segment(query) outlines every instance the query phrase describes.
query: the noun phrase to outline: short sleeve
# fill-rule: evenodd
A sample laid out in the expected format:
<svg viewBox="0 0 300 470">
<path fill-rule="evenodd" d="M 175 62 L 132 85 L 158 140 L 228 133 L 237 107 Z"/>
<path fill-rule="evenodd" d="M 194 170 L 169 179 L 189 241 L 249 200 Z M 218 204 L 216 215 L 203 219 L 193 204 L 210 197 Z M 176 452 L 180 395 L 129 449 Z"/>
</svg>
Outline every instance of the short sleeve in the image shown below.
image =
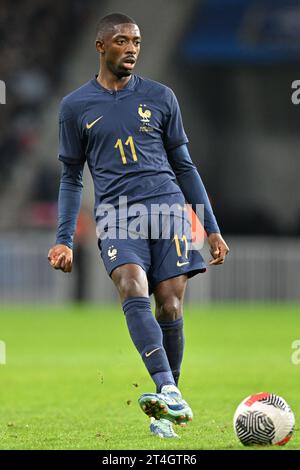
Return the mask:
<svg viewBox="0 0 300 470">
<path fill-rule="evenodd" d="M 175 95 L 171 89 L 168 89 L 167 102 L 168 109 L 165 120 L 164 129 L 164 135 L 163 139 L 166 150 L 170 150 L 178 146 L 188 143 L 188 139 L 186 134 L 184 130 L 181 113 L 177 99 Z"/>
<path fill-rule="evenodd" d="M 76 164 L 85 162 L 85 153 L 83 148 L 83 144 L 77 120 L 72 110 L 63 100 L 60 107 L 59 118 L 59 146 L 58 159 L 66 163 Z"/>
</svg>

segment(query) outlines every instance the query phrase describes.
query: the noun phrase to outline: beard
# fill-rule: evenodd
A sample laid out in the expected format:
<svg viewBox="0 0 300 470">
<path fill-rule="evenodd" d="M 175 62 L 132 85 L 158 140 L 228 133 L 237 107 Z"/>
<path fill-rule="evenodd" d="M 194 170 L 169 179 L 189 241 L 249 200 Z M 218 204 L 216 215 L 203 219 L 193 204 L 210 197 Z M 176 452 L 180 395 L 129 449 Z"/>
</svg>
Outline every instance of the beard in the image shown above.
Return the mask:
<svg viewBox="0 0 300 470">
<path fill-rule="evenodd" d="M 116 72 L 116 76 L 120 79 L 121 78 L 130 76 L 132 74 L 132 70 L 126 70 L 122 69 L 124 70 L 118 70 L 118 72 Z"/>
<path fill-rule="evenodd" d="M 132 74 L 133 70 L 125 69 L 127 68 L 122 67 L 122 64 L 115 65 L 108 62 L 107 65 L 107 66 L 112 73 L 119 79 L 130 76 Z"/>
</svg>

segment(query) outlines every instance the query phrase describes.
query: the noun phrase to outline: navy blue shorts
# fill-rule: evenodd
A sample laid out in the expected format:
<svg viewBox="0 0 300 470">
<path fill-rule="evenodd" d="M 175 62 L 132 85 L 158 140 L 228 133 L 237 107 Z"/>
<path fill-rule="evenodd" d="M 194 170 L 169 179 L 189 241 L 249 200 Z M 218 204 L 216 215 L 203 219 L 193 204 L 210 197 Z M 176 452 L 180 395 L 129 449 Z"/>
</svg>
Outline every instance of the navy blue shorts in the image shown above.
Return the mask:
<svg viewBox="0 0 300 470">
<path fill-rule="evenodd" d="M 139 225 L 136 218 L 128 218 L 125 225 L 118 223 L 112 233 L 103 232 L 102 237 L 98 239 L 98 244 L 106 270 L 110 276 L 115 268 L 125 264 L 132 263 L 141 266 L 147 275 L 149 286 L 149 293 L 151 294 L 159 282 L 184 274 L 190 277 L 206 271 L 206 265 L 199 251 L 192 249 L 192 241 L 191 224 L 186 211 L 182 210 L 181 221 L 178 216 L 170 214 L 167 225 L 162 215 L 156 218 L 158 223 L 153 230 L 153 220 L 150 224 L 149 216 L 143 216 L 139 218 Z"/>
</svg>

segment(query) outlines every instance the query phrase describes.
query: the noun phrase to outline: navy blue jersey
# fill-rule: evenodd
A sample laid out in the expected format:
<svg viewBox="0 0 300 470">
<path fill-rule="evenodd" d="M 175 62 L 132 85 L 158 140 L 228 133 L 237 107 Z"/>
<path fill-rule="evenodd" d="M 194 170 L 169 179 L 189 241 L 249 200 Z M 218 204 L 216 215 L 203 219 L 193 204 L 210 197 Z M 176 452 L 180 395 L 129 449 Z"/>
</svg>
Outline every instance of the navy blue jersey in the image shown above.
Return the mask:
<svg viewBox="0 0 300 470">
<path fill-rule="evenodd" d="M 60 114 L 59 159 L 66 163 L 82 163 L 87 161 L 95 185 L 95 208 L 102 203 L 118 206 L 118 196 L 127 196 L 129 203 L 141 202 L 152 197 L 167 195 L 183 195 L 176 182 L 174 173 L 168 162 L 167 151 L 188 142 L 183 126 L 178 102 L 172 90 L 166 86 L 154 81 L 133 75 L 125 88 L 118 91 L 105 90 L 94 78 L 64 98 L 61 103 Z"/>
</svg>

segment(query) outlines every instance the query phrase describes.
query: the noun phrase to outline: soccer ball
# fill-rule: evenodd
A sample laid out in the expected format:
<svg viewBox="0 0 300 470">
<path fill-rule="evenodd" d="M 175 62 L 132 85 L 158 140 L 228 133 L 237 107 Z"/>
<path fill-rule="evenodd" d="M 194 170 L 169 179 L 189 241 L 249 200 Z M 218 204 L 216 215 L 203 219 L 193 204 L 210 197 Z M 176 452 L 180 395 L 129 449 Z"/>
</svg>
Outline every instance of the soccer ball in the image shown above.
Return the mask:
<svg viewBox="0 0 300 470">
<path fill-rule="evenodd" d="M 274 394 L 268 393 L 260 393 L 250 396 L 243 400 L 238 407 L 234 415 L 233 423 L 235 432 L 240 441 L 245 445 L 282 445 L 288 442 L 293 434 L 295 422 L 294 414 L 284 399 Z"/>
</svg>

